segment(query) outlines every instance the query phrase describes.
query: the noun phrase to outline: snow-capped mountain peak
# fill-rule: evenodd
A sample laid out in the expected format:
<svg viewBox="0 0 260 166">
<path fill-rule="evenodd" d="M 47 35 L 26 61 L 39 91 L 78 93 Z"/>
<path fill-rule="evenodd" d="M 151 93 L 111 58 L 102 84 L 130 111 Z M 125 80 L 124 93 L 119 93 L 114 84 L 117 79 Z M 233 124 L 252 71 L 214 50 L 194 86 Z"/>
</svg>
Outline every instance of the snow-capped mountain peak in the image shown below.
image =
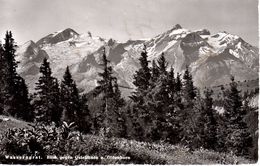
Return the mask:
<svg viewBox="0 0 260 166">
<path fill-rule="evenodd" d="M 18 49 L 19 54 L 17 58 L 22 62 L 19 66 L 20 71 L 29 83 L 34 85 L 37 80 L 39 61 L 39 56 L 49 58 L 54 76 L 61 79 L 67 65 L 70 67 L 73 77 L 76 81 L 79 88 L 87 92 L 96 86 L 96 80 L 99 78 L 97 73 L 101 71 L 100 62 L 103 52 L 103 47 L 105 47 L 107 56 L 114 68 L 114 74 L 118 79 L 121 86 L 135 88 L 132 83 L 133 79 L 133 75 L 139 67 L 138 59 L 144 45 L 146 45 L 149 61 L 156 60 L 163 52 L 170 67 L 174 67 L 175 72 L 183 72 L 186 65 L 190 66 L 193 76 L 195 86 L 202 87 L 216 85 L 228 82 L 231 74 L 235 76 L 237 80 L 248 80 L 258 77 L 259 59 L 258 48 L 252 46 L 238 36 L 225 32 L 221 32 L 211 35 L 210 31 L 206 29 L 201 29 L 193 31 L 183 28 L 178 24 L 171 29 L 148 40 L 129 40 L 123 43 L 113 39 L 108 40 L 94 35 L 89 32 L 80 34 L 69 28 L 65 30 L 59 31 L 44 37 L 35 43 L 31 41 L 25 44 Z M 129 94 L 129 88 L 127 92 L 123 90 L 124 95 Z M 29 72 L 34 70 L 35 72 Z"/>
<path fill-rule="evenodd" d="M 44 37 L 35 43 L 40 46 L 41 46 L 49 44 L 55 44 L 60 42 L 65 41 L 71 38 L 75 38 L 78 37 L 79 34 L 77 32 L 70 28 L 67 28 L 67 29 L 55 32 Z"/>
</svg>

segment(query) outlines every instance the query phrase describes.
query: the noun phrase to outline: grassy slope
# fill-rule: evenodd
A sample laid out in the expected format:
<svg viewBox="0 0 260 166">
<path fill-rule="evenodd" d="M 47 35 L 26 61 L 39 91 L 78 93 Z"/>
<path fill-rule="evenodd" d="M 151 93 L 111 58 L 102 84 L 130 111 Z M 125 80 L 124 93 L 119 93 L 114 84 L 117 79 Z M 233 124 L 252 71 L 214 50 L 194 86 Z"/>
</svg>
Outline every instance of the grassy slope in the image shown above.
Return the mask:
<svg viewBox="0 0 260 166">
<path fill-rule="evenodd" d="M 109 144 L 113 146 L 113 148 L 117 149 L 120 151 L 119 155 L 125 154 L 127 156 L 131 157 L 130 163 L 139 164 L 240 164 L 244 164 L 253 163 L 253 162 L 240 157 L 235 156 L 230 154 L 220 153 L 203 149 L 200 149 L 195 151 L 191 151 L 187 148 L 181 145 L 172 145 L 164 143 L 150 143 L 131 140 L 124 139 L 120 138 L 111 138 L 107 141 L 111 142 Z M 83 140 L 90 140 L 89 137 L 94 137 L 87 134 Z M 97 135 L 95 139 L 95 140 L 99 139 Z M 102 140 L 105 141 L 107 140 Z"/>
<path fill-rule="evenodd" d="M 143 164 L 224 164 L 247 163 L 252 163 L 251 161 L 238 157 L 229 154 L 219 153 L 202 149 L 191 152 L 188 148 L 178 145 L 172 145 L 163 143 L 157 144 L 124 139 L 120 138 L 106 138 L 98 136 L 90 135 L 83 135 L 83 143 L 99 144 L 99 146 L 106 146 L 106 154 L 110 155 L 119 156 L 126 156 L 131 157 L 131 160 L 103 160 L 104 164 L 110 163 L 112 164 L 121 163 L 130 164 L 128 163 Z M 28 123 L 12 118 L 4 116 L 0 116 L 0 134 L 3 133 L 9 129 L 14 127 L 19 128 L 29 127 Z M 7 121 L 3 121 L 4 118 L 8 118 L 11 119 Z"/>
<path fill-rule="evenodd" d="M 2 115 L 0 115 L 0 134 L 4 133 L 5 132 L 9 130 L 7 129 L 18 128 L 22 128 L 29 127 L 27 122 L 25 122 L 20 120 L 14 119 L 16 118 L 9 117 Z M 3 120 L 5 119 L 9 119 L 7 121 Z"/>
</svg>

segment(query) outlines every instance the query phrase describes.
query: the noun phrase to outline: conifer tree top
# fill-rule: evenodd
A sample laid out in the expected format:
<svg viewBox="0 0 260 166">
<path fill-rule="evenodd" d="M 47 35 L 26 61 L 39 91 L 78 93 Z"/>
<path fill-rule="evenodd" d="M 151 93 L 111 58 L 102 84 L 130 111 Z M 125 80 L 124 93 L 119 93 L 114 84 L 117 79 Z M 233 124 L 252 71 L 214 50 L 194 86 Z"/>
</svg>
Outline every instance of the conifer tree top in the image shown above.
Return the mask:
<svg viewBox="0 0 260 166">
<path fill-rule="evenodd" d="M 158 67 L 160 71 L 161 74 L 166 74 L 166 71 L 168 64 L 166 61 L 164 54 L 165 53 L 162 53 L 157 62 L 158 63 Z"/>
<path fill-rule="evenodd" d="M 68 85 L 72 85 L 73 83 L 72 75 L 71 74 L 68 66 L 67 65 L 65 72 L 63 76 L 63 81 L 62 82 L 67 84 Z"/>
<path fill-rule="evenodd" d="M 40 68 L 40 71 L 42 74 L 50 77 L 52 73 L 50 66 L 50 64 L 45 57 L 43 60 L 43 62 Z"/>
</svg>

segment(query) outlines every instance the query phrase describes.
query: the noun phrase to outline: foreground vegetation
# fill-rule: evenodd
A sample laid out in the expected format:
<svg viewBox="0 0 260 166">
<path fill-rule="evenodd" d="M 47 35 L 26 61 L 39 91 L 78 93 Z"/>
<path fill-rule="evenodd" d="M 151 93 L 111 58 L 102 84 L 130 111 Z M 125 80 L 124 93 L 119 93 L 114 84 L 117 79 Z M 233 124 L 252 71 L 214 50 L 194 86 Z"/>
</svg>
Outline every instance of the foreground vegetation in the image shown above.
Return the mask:
<svg viewBox="0 0 260 166">
<path fill-rule="evenodd" d="M 124 139 L 122 138 L 108 138 L 101 135 L 97 136 L 93 135 L 82 135 L 78 132 L 72 131 L 66 124 L 62 127 L 48 126 L 41 125 L 30 125 L 26 128 L 19 128 L 10 129 L 0 136 L 0 163 L 5 164 L 45 164 L 49 163 L 56 164 L 134 164 L 245 164 L 252 163 L 252 161 L 236 156 L 233 154 L 220 153 L 203 149 L 192 151 L 188 148 L 180 145 L 172 145 L 165 143 L 150 143 Z M 38 157 L 41 159 L 7 159 L 6 156 L 24 156 Z M 77 159 L 77 156 L 91 156 L 93 159 Z M 58 159 L 48 159 L 47 156 L 56 156 Z M 8 123 L 12 123 L 10 120 Z"/>
</svg>

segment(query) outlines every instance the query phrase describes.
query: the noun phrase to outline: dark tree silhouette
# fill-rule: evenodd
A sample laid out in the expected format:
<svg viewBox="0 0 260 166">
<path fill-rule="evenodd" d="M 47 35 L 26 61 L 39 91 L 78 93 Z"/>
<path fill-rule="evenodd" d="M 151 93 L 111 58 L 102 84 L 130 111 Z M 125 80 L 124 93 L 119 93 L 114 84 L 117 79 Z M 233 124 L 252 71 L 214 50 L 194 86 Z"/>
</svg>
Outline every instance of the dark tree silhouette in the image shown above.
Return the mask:
<svg viewBox="0 0 260 166">
<path fill-rule="evenodd" d="M 3 47 L 3 49 L 1 45 L 1 67 L 1 71 L 0 72 L 4 75 L 1 75 L 1 85 L 2 83 L 1 91 L 2 95 L 1 100 L 3 104 L 2 106 L 3 108 L 2 112 L 7 115 L 9 115 L 29 121 L 32 121 L 33 115 L 32 111 L 28 94 L 28 90 L 24 80 L 17 72 L 16 70 L 18 66 L 18 62 L 15 59 L 15 52 L 16 47 L 11 31 L 7 31 L 6 33 L 5 40 Z"/>
<path fill-rule="evenodd" d="M 36 92 L 34 95 L 35 97 L 34 103 L 35 115 L 35 119 L 37 122 L 41 122 L 49 124 L 54 121 L 56 124 L 60 123 L 61 114 L 60 95 L 60 91 L 59 87 L 58 80 L 52 76 L 52 72 L 50 67 L 50 63 L 48 62 L 46 58 L 45 57 L 42 64 L 40 67 L 40 71 L 41 75 L 39 78 L 35 88 Z"/>
<path fill-rule="evenodd" d="M 107 58 L 105 52 L 105 47 L 104 50 L 102 58 L 102 62 L 101 66 L 103 67 L 103 72 L 97 74 L 102 78 L 98 81 L 98 85 L 95 89 L 95 93 L 98 95 L 102 95 L 103 104 L 102 109 L 98 117 L 97 115 L 94 121 L 99 125 L 100 129 L 105 129 L 104 134 L 107 136 L 123 136 L 122 132 L 125 132 L 124 120 L 122 114 L 121 106 L 122 108 L 124 106 L 125 102 L 121 96 L 121 93 L 119 89 L 116 77 L 113 76 L 113 70 L 112 66 L 109 65 L 110 61 Z"/>
<path fill-rule="evenodd" d="M 81 112 L 80 103 L 80 98 L 78 90 L 75 82 L 72 78 L 72 76 L 70 72 L 68 65 L 63 76 L 63 79 L 61 83 L 61 100 L 63 112 L 62 115 L 62 121 L 67 121 L 65 122 L 70 123 L 75 122 L 77 125 L 78 116 Z"/>
<path fill-rule="evenodd" d="M 233 75 L 231 78 L 230 89 L 227 89 L 224 94 L 224 107 L 225 111 L 224 114 L 224 118 L 226 125 L 224 125 L 228 128 L 223 128 L 223 130 L 226 130 L 228 134 L 222 137 L 226 137 L 225 144 L 227 148 L 227 150 L 232 151 L 236 154 L 239 155 L 246 155 L 249 153 L 249 149 L 252 145 L 252 138 L 249 132 L 249 130 L 244 118 L 246 114 L 246 110 L 241 106 L 243 106 L 241 97 L 240 92 L 237 87 L 237 83 L 235 81 Z"/>
</svg>

